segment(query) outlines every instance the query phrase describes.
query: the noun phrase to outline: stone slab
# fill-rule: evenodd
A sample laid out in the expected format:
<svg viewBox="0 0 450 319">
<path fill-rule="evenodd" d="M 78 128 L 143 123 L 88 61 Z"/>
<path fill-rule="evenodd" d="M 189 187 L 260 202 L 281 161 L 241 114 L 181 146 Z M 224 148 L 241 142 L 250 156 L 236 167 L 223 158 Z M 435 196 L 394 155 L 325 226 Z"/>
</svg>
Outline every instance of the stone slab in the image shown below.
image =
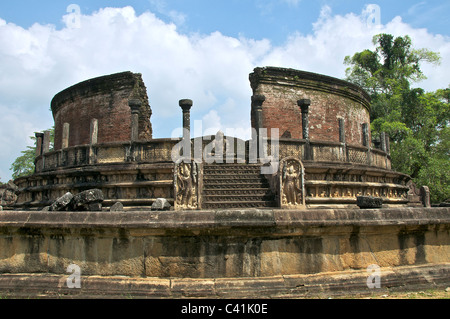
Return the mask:
<svg viewBox="0 0 450 319">
<path fill-rule="evenodd" d="M 296 275 L 255 278 L 212 278 L 200 279 L 178 278 L 169 279 L 153 278 L 136 278 L 121 276 L 81 276 L 81 288 L 68 288 L 66 283 L 69 275 L 35 274 L 28 273 L 20 274 L 0 274 L 0 295 L 9 298 L 25 298 L 29 297 L 50 298 L 118 298 L 122 299 L 159 298 L 200 298 L 223 299 L 250 298 L 258 299 L 271 298 L 323 298 L 347 295 L 363 296 L 402 291 L 417 291 L 429 289 L 445 288 L 450 286 L 450 262 L 441 264 L 417 265 L 381 268 L 379 272 L 380 276 L 380 288 L 369 288 L 367 284 L 368 272 L 364 270 L 355 270 L 332 273 L 322 273 L 310 275 Z"/>
<path fill-rule="evenodd" d="M 303 210 L 249 209 L 232 210 L 174 211 L 167 212 L 161 211 L 94 212 L 52 212 L 40 211 L 36 212 L 24 211 L 1 211 L 0 216 L 0 227 L 23 227 L 36 228 L 43 227 L 47 229 L 58 228 L 75 228 L 96 227 L 115 228 L 119 226 L 124 229 L 141 228 L 150 229 L 154 228 L 165 229 L 204 229 L 210 231 L 214 229 L 220 229 L 258 227 L 317 226 L 317 227 L 341 225 L 368 226 L 376 226 L 397 225 L 446 224 L 450 223 L 450 207 L 416 208 L 411 207 L 407 208 L 371 209 L 366 210 L 352 209 L 325 209 Z"/>
</svg>

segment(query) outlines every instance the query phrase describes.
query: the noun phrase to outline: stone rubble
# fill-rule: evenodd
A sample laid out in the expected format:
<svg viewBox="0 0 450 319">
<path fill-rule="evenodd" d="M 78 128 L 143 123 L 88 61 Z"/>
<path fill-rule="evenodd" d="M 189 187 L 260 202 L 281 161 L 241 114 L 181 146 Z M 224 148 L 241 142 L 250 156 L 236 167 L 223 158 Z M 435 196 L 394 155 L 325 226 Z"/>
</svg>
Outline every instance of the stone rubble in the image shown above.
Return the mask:
<svg viewBox="0 0 450 319">
<path fill-rule="evenodd" d="M 151 211 L 166 211 L 171 209 L 171 205 L 166 198 L 158 198 L 152 205 Z"/>
<path fill-rule="evenodd" d="M 90 189 L 92 190 L 87 190 L 75 195 L 69 192 L 60 197 L 51 204 L 51 205 L 44 208 L 43 211 L 102 211 L 102 203 L 104 200 L 104 196 L 101 190 L 97 189 Z"/>
</svg>

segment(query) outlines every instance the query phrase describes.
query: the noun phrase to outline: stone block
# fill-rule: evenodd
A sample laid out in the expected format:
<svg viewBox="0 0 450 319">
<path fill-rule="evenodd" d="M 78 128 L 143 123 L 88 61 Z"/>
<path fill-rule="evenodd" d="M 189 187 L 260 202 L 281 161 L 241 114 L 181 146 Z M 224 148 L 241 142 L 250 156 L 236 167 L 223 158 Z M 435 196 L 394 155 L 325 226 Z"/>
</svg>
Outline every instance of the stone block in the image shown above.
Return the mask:
<svg viewBox="0 0 450 319">
<path fill-rule="evenodd" d="M 115 204 L 111 206 L 110 211 L 112 212 L 123 211 L 124 209 L 124 207 L 122 203 L 120 202 L 116 202 Z"/>
<path fill-rule="evenodd" d="M 151 211 L 165 211 L 170 210 L 171 206 L 171 204 L 164 198 L 158 198 L 152 205 Z"/>
<path fill-rule="evenodd" d="M 90 190 L 84 191 L 74 196 L 72 200 L 71 208 L 75 211 L 101 211 L 102 207 L 101 203 L 102 203 L 104 199 L 104 195 L 100 189 L 92 189 Z"/>
<path fill-rule="evenodd" d="M 74 197 L 72 193 L 68 192 L 59 198 L 54 202 L 52 204 L 50 207 L 50 211 L 63 211 L 68 209 Z"/>
<path fill-rule="evenodd" d="M 382 204 L 383 202 L 382 198 L 378 197 L 366 196 L 358 196 L 357 199 L 357 204 L 361 209 L 376 208 L 382 208 Z"/>
<path fill-rule="evenodd" d="M 424 207 L 431 207 L 431 203 L 430 194 L 429 188 L 426 186 L 422 186 L 420 189 L 420 194 L 421 200 L 423 204 Z"/>
</svg>

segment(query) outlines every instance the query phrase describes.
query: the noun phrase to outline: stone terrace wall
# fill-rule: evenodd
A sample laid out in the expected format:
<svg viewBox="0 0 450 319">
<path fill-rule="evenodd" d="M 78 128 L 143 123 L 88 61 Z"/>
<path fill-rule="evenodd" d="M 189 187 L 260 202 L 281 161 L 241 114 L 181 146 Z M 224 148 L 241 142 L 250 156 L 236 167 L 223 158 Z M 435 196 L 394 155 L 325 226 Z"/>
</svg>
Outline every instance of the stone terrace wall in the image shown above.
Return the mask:
<svg viewBox="0 0 450 319">
<path fill-rule="evenodd" d="M 69 124 L 69 132 L 68 147 L 81 145 L 90 143 L 91 122 L 94 118 L 98 120 L 98 143 L 119 142 L 129 141 L 131 137 L 131 111 L 128 101 L 134 93 L 138 96 L 142 103 L 140 108 L 139 123 L 140 139 L 152 139 L 152 129 L 150 121 L 151 111 L 149 104 L 145 85 L 142 80 L 141 74 L 134 74 L 130 72 L 124 72 L 116 74 L 104 76 L 82 82 L 66 89 L 55 96 L 50 104 L 55 122 L 55 138 L 54 149 L 58 150 L 63 148 L 63 128 L 65 123 Z"/>
<path fill-rule="evenodd" d="M 83 275 L 173 278 L 230 278 L 283 276 L 365 269 L 374 263 L 380 267 L 395 267 L 411 265 L 430 265 L 450 262 L 450 208 L 403 208 L 376 210 L 318 210 L 313 214 L 306 211 L 256 210 L 227 210 L 188 212 L 126 212 L 122 213 L 90 212 L 0 212 L 0 273 L 27 273 L 66 274 L 67 266 L 73 263 L 79 266 Z"/>
</svg>

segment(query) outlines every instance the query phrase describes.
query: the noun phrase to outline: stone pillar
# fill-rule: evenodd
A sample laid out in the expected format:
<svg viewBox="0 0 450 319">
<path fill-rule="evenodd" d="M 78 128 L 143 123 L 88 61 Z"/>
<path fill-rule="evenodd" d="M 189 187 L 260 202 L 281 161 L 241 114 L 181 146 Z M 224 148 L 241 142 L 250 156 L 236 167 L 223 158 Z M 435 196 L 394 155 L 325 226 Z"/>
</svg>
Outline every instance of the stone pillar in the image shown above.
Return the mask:
<svg viewBox="0 0 450 319">
<path fill-rule="evenodd" d="M 386 137 L 384 132 L 383 131 L 380 135 L 380 146 L 382 151 L 386 152 L 387 148 L 386 150 Z"/>
<path fill-rule="evenodd" d="M 301 108 L 302 120 L 302 138 L 306 140 L 306 143 L 304 149 L 304 159 L 307 160 L 312 160 L 312 156 L 313 158 L 309 137 L 309 107 L 311 103 L 312 102 L 308 99 L 301 99 L 297 101 L 297 105 Z"/>
<path fill-rule="evenodd" d="M 179 105 L 182 109 L 183 115 L 183 139 L 188 140 L 190 140 L 190 110 L 193 104 L 193 101 L 189 99 L 183 99 L 179 101 Z"/>
<path fill-rule="evenodd" d="M 42 154 L 45 154 L 49 152 L 50 148 L 50 131 L 45 131 L 44 134 L 43 139 L 42 150 Z"/>
<path fill-rule="evenodd" d="M 345 143 L 345 120 L 343 118 L 339 118 L 338 120 L 339 130 L 339 142 L 341 143 Z"/>
<path fill-rule="evenodd" d="M 345 122 L 344 118 L 338 118 L 339 134 L 339 141 L 341 144 L 341 158 L 346 161 L 348 161 L 348 153 L 346 144 L 345 129 Z"/>
<path fill-rule="evenodd" d="M 97 119 L 93 119 L 91 120 L 90 131 L 90 144 L 93 145 L 97 144 L 98 142 L 98 121 Z"/>
<path fill-rule="evenodd" d="M 254 121 L 256 136 L 252 136 L 252 138 L 256 138 L 256 158 L 260 158 L 260 150 L 262 146 L 263 148 L 262 142 L 264 141 L 260 141 L 260 131 L 263 127 L 262 118 L 262 106 L 266 98 L 264 95 L 253 95 L 251 99 L 252 103 L 252 113 L 253 111 L 255 121 Z"/>
<path fill-rule="evenodd" d="M 266 99 L 264 95 L 253 95 L 252 98 L 252 109 L 254 113 L 255 121 L 255 128 L 257 132 L 263 127 L 262 120 L 262 106 L 265 100 Z"/>
<path fill-rule="evenodd" d="M 298 106 L 301 108 L 302 118 L 302 129 L 303 139 L 309 140 L 309 107 L 311 103 L 312 102 L 308 99 L 301 99 L 297 101 Z"/>
<path fill-rule="evenodd" d="M 89 156 L 89 164 L 94 164 L 96 161 L 96 157 L 95 152 L 93 146 L 94 145 L 98 143 L 98 121 L 97 119 L 93 119 L 91 120 L 90 129 L 90 137 Z"/>
<path fill-rule="evenodd" d="M 390 155 L 390 138 L 388 134 L 386 132 L 385 135 L 385 141 L 386 153 Z"/>
<path fill-rule="evenodd" d="M 193 101 L 189 99 L 181 99 L 183 100 L 179 100 L 179 106 L 181 107 L 183 115 L 183 157 L 187 157 L 187 158 L 191 159 L 191 144 L 190 123 L 190 110 L 193 104 Z"/>
<path fill-rule="evenodd" d="M 428 186 L 422 186 L 420 189 L 420 195 L 423 206 L 428 208 L 431 207 L 430 191 L 429 190 Z"/>
<path fill-rule="evenodd" d="M 139 118 L 140 108 L 142 104 L 142 102 L 138 99 L 129 99 L 128 103 L 131 109 L 131 140 L 132 142 L 140 140 L 139 139 Z"/>
<path fill-rule="evenodd" d="M 38 157 L 42 155 L 43 153 L 43 145 L 44 133 L 35 133 L 36 141 L 36 152 L 35 156 Z"/>
<path fill-rule="evenodd" d="M 68 148 L 69 144 L 70 126 L 70 124 L 69 123 L 65 123 L 63 124 L 62 141 L 62 149 Z"/>
<path fill-rule="evenodd" d="M 367 147 L 371 146 L 368 144 L 370 143 L 369 138 L 368 125 L 367 123 L 363 123 L 362 126 L 362 133 L 363 137 L 362 144 Z"/>
</svg>

